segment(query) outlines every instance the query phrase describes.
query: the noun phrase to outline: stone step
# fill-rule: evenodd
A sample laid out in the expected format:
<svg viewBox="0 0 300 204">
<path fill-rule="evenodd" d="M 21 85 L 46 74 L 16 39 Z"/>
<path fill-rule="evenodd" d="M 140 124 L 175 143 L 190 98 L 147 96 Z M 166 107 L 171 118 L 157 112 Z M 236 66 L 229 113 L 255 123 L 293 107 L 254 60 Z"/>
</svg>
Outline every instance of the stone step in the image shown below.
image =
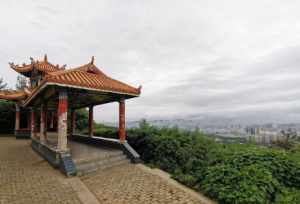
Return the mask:
<svg viewBox="0 0 300 204">
<path fill-rule="evenodd" d="M 108 159 L 120 156 L 124 156 L 124 153 L 121 151 L 116 151 L 112 152 L 105 154 L 98 155 L 93 157 L 85 158 L 78 158 L 73 161 L 78 165 L 79 165 L 87 163 L 91 163 L 99 161 Z"/>
<path fill-rule="evenodd" d="M 102 169 L 101 170 L 115 166 L 124 164 L 129 163 L 130 163 L 130 160 L 123 154 L 124 155 L 120 155 L 111 157 L 104 159 L 97 160 L 92 162 L 77 163 L 76 166 L 78 174 L 80 175 L 92 172 L 98 170 Z"/>
</svg>

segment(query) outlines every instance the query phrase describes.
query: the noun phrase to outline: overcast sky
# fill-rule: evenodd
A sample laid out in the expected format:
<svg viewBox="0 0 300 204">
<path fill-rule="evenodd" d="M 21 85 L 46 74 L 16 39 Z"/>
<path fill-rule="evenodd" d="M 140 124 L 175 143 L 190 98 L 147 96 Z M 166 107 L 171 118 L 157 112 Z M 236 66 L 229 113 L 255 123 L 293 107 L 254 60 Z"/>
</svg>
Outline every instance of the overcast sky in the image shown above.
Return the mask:
<svg viewBox="0 0 300 204">
<path fill-rule="evenodd" d="M 135 120 L 141 118 L 160 118 L 183 117 L 191 115 L 220 115 L 237 116 L 258 113 L 262 118 L 267 114 L 269 118 L 274 114 L 274 120 L 279 120 L 275 115 L 282 113 L 292 121 L 300 122 L 300 3 L 296 0 L 253 0 L 249 1 L 233 0 L 197 0 L 193 1 L 159 0 L 124 0 L 66 1 L 62 0 L 32 1 L 0 1 L 0 75 L 13 87 L 17 74 L 8 67 L 9 60 L 18 63 L 29 62 L 29 57 L 40 58 L 47 52 L 49 61 L 55 64 L 67 64 L 69 68 L 89 62 L 92 55 L 96 57 L 95 64 L 107 74 L 135 86 L 143 85 L 141 97 L 127 101 L 127 120 Z M 95 112 L 97 121 L 117 121 L 117 104 L 98 106 Z"/>
</svg>

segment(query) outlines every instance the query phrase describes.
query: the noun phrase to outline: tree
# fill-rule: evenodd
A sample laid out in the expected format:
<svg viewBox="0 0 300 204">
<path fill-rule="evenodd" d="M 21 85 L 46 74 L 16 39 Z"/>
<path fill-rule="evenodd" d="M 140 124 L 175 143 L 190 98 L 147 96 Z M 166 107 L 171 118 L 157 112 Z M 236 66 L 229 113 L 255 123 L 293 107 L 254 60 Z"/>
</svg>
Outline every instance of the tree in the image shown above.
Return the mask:
<svg viewBox="0 0 300 204">
<path fill-rule="evenodd" d="M 17 78 L 16 89 L 19 90 L 23 90 L 28 87 L 28 83 L 27 78 L 21 75 L 20 74 Z"/>
<path fill-rule="evenodd" d="M 15 106 L 14 102 L 12 102 L 4 100 L 0 100 L 0 134 L 3 133 L 13 133 L 15 121 Z"/>
<path fill-rule="evenodd" d="M 4 82 L 3 78 L 0 78 L 0 90 L 3 90 L 7 88 L 7 83 Z"/>
<path fill-rule="evenodd" d="M 83 129 L 87 129 L 88 125 L 88 111 L 84 108 L 82 109 L 76 110 L 76 128 L 80 131 L 85 130 Z"/>
<path fill-rule="evenodd" d="M 0 100 L 0 133 L 13 133 L 14 128 L 15 114 L 15 107 L 13 102 L 11 102 L 4 100 Z M 6 90 L 7 88 L 7 83 L 4 82 L 3 78 L 0 78 L 0 90 Z"/>
</svg>

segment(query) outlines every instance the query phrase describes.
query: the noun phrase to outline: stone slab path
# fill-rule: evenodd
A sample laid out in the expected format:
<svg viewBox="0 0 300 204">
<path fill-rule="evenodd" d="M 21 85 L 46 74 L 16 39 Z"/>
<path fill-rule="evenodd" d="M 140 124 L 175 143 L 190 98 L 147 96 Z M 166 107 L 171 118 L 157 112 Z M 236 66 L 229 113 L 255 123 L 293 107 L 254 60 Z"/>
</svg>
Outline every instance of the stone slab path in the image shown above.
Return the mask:
<svg viewBox="0 0 300 204">
<path fill-rule="evenodd" d="M 159 176 L 152 173 L 138 165 L 129 164 L 115 167 L 109 169 L 97 171 L 93 173 L 80 177 L 67 178 L 51 166 L 31 149 L 29 140 L 17 140 L 14 138 L 0 137 L 0 204 L 41 204 L 57 204 L 97 203 L 106 204 L 151 204 L 200 204 L 209 203 L 186 191 Z"/>
</svg>

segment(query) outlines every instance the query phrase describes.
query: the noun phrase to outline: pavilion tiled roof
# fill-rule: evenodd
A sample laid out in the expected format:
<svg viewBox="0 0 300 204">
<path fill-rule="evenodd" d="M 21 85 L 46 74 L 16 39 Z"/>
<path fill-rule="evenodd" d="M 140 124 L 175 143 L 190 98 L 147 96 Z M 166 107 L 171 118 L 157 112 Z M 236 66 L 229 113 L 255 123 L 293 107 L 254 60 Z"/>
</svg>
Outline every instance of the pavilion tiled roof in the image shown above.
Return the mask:
<svg viewBox="0 0 300 204">
<path fill-rule="evenodd" d="M 49 73 L 51 74 L 46 75 L 45 80 L 47 82 L 52 82 L 54 83 L 70 85 L 100 90 L 101 91 L 113 92 L 134 95 L 140 95 L 140 88 L 136 88 L 119 81 L 111 78 L 106 75 L 101 71 L 94 65 L 92 59 L 92 62 L 88 64 L 75 68 L 62 71 L 55 72 Z"/>
<path fill-rule="evenodd" d="M 44 76 L 40 82 L 38 86 L 31 90 L 27 89 L 25 91 L 5 92 L 0 92 L 0 99 L 15 100 L 25 100 L 24 103 L 28 103 L 33 97 L 34 99 L 36 95 L 44 86 L 51 85 L 64 86 L 76 88 L 80 88 L 103 92 L 122 94 L 135 97 L 140 95 L 141 90 L 141 86 L 137 88 L 131 86 L 127 84 L 112 78 L 103 73 L 100 69 L 95 66 L 94 61 L 94 56 L 91 61 L 91 62 L 81 66 L 70 69 L 65 69 L 65 64 L 63 67 L 55 66 L 47 61 L 47 57 L 45 54 L 44 60 L 39 62 L 32 59 L 32 63 L 21 67 L 10 62 L 11 67 L 18 72 L 23 74 L 29 76 L 32 71 L 36 69 L 44 73 Z"/>
<path fill-rule="evenodd" d="M 0 99 L 11 100 L 16 100 L 16 101 L 25 99 L 28 95 L 25 91 L 18 91 L 2 90 L 4 91 L 0 91 Z"/>
<path fill-rule="evenodd" d="M 39 71 L 43 72 L 47 74 L 48 73 L 59 71 L 60 70 L 65 68 L 63 67 L 60 68 L 59 65 L 54 65 L 48 62 L 47 57 L 47 55 L 46 54 L 43 61 L 36 61 L 31 58 L 31 63 L 29 64 L 25 64 L 25 62 L 22 66 L 16 65 L 13 63 L 9 63 L 11 68 L 15 70 L 17 72 L 23 74 L 21 73 L 25 73 L 33 71 L 34 68 L 38 70 Z"/>
</svg>

